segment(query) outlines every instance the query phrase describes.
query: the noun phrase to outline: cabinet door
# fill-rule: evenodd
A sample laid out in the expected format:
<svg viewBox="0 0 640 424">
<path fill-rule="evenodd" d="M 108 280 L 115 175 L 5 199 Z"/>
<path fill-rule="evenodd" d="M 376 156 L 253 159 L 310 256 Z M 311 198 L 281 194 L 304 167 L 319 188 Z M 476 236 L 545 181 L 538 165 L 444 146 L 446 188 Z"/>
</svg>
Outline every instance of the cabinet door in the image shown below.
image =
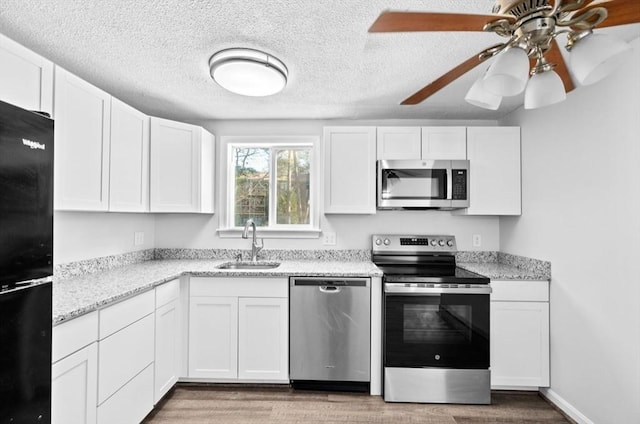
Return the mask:
<svg viewBox="0 0 640 424">
<path fill-rule="evenodd" d="M 408 159 L 421 159 L 421 131 L 419 127 L 377 127 L 377 159 L 391 160 Z"/>
<path fill-rule="evenodd" d="M 109 95 L 61 68 L 56 67 L 55 76 L 55 138 L 56 142 L 55 157 L 55 194 L 56 208 L 64 210 L 106 211 L 108 207 L 109 179 L 110 103 L 111 99 Z"/>
<path fill-rule="evenodd" d="M 0 100 L 7 102 L 28 110 L 41 111 L 52 114 L 53 104 L 53 63 L 47 60 L 6 37 L 0 33 L 0 80 Z"/>
<path fill-rule="evenodd" d="M 376 212 L 376 186 L 375 182 L 376 148 L 376 127 L 325 127 L 323 140 L 324 146 L 324 169 L 325 173 L 324 188 L 324 214 L 372 214 Z"/>
<path fill-rule="evenodd" d="M 116 212 L 143 212 L 148 210 L 149 188 L 149 117 L 113 97 L 111 104 L 110 138 L 110 171 L 109 210 Z"/>
<path fill-rule="evenodd" d="M 181 326 L 180 319 L 179 300 L 174 300 L 156 310 L 155 336 L 155 374 L 154 403 L 156 403 L 171 389 L 178 379 L 180 364 L 181 342 L 180 331 Z"/>
<path fill-rule="evenodd" d="M 549 387 L 549 302 L 491 302 L 490 333 L 491 380 L 493 386 L 532 387 Z"/>
<path fill-rule="evenodd" d="M 286 298 L 239 298 L 238 354 L 238 378 L 254 380 L 288 380 L 288 302 Z"/>
<path fill-rule="evenodd" d="M 470 208 L 462 210 L 462 213 L 470 215 L 521 215 L 521 169 L 520 146 L 520 127 L 468 127 L 467 132 L 467 157 L 470 162 Z"/>
<path fill-rule="evenodd" d="M 97 386 L 97 343 L 93 343 L 88 346 L 65 358 L 53 364 L 52 369 L 52 424 L 96 424 Z"/>
<path fill-rule="evenodd" d="M 191 297 L 190 302 L 189 329 L 189 377 L 195 377 L 219 379 L 237 378 L 237 355 L 238 297 Z"/>
<path fill-rule="evenodd" d="M 466 127 L 422 127 L 422 159 L 435 160 L 466 160 Z"/>
<path fill-rule="evenodd" d="M 151 212 L 200 212 L 200 184 L 201 128 L 183 123 L 156 118 L 151 118 L 150 208 Z"/>
</svg>

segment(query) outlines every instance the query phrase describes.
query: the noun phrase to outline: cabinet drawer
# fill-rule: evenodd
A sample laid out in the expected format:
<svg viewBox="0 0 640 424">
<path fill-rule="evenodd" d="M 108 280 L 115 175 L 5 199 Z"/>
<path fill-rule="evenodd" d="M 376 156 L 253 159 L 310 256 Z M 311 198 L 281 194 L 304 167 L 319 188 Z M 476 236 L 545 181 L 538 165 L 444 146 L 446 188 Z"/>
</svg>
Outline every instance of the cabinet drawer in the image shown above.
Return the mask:
<svg viewBox="0 0 640 424">
<path fill-rule="evenodd" d="M 492 292 L 491 295 L 491 301 L 521 301 L 544 302 L 549 302 L 549 281 L 491 281 Z"/>
<path fill-rule="evenodd" d="M 157 309 L 175 300 L 179 299 L 180 295 L 180 283 L 179 278 L 166 283 L 159 286 L 155 289 L 156 295 L 156 301 L 155 305 L 156 309 Z"/>
<path fill-rule="evenodd" d="M 279 297 L 288 298 L 288 280 L 282 277 L 272 278 L 251 278 L 197 277 L 191 278 L 190 291 L 190 296 L 219 296 L 242 297 Z"/>
<path fill-rule="evenodd" d="M 155 298 L 154 291 L 151 290 L 106 308 L 100 311 L 99 339 L 101 340 L 132 323 L 153 312 L 155 308 Z"/>
<path fill-rule="evenodd" d="M 130 423 L 140 423 L 144 418 L 153 408 L 153 366 L 150 365 L 137 375 L 103 404 L 98 407 L 97 416 L 97 420 L 98 424 Z"/>
<path fill-rule="evenodd" d="M 96 311 L 62 323 L 53 327 L 52 338 L 52 362 L 56 362 L 61 359 L 98 340 L 98 312 Z"/>
<path fill-rule="evenodd" d="M 99 342 L 98 395 L 98 405 L 103 402 L 146 367 L 154 361 L 154 315 L 151 314 Z M 153 384 L 150 392 L 153 393 Z"/>
</svg>

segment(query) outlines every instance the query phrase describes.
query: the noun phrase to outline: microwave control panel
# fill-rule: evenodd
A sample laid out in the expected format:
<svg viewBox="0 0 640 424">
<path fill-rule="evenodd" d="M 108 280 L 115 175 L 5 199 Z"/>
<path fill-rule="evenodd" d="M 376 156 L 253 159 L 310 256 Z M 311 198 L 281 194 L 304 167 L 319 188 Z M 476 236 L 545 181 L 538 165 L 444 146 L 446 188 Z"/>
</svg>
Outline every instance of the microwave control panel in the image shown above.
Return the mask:
<svg viewBox="0 0 640 424">
<path fill-rule="evenodd" d="M 452 200 L 467 200 L 467 169 L 452 169 Z"/>
</svg>

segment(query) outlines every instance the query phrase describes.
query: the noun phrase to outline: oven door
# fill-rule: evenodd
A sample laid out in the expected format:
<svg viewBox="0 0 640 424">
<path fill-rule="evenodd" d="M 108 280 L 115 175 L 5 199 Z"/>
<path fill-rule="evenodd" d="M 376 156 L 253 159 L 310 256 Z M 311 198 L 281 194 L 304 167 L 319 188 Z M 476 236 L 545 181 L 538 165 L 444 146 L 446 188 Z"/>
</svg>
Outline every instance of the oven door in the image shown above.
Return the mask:
<svg viewBox="0 0 640 424">
<path fill-rule="evenodd" d="M 486 286 L 485 293 L 476 294 L 472 292 L 483 290 L 455 289 L 448 290 L 436 289 L 423 289 L 419 292 L 406 293 L 388 292 L 385 288 L 384 305 L 384 367 L 429 367 L 471 369 L 489 369 L 489 296 L 490 288 Z"/>
</svg>

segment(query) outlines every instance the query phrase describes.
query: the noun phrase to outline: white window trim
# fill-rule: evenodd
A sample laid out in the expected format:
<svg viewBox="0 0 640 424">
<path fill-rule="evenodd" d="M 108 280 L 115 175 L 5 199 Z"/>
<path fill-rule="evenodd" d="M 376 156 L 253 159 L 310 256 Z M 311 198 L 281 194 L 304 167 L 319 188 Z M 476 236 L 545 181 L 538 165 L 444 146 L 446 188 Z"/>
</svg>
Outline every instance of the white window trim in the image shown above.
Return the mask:
<svg viewBox="0 0 640 424">
<path fill-rule="evenodd" d="M 221 136 L 220 141 L 220 199 L 221 203 L 219 227 L 217 233 L 222 238 L 236 238 L 241 236 L 243 228 L 232 225 L 231 206 L 233 202 L 234 189 L 230 185 L 233 180 L 231 162 L 232 164 L 232 150 L 229 146 L 254 146 L 262 144 L 272 147 L 285 146 L 293 147 L 300 146 L 311 146 L 310 197 L 311 206 L 310 215 L 310 224 L 290 226 L 284 225 L 273 226 L 268 228 L 259 227 L 259 236 L 263 238 L 319 238 L 321 232 L 319 228 L 320 202 L 319 196 L 321 187 L 320 160 L 321 154 L 320 137 L 316 136 Z"/>
</svg>

